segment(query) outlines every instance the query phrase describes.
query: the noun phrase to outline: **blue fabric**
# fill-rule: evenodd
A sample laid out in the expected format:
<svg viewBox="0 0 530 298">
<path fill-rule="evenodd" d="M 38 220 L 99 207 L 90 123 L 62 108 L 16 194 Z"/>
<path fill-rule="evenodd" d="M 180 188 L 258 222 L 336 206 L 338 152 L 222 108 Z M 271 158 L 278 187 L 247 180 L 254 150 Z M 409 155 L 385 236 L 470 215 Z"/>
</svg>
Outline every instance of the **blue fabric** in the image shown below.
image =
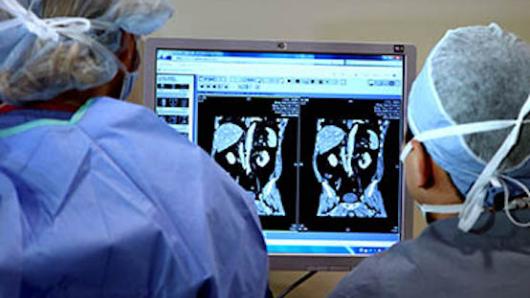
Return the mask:
<svg viewBox="0 0 530 298">
<path fill-rule="evenodd" d="M 72 117 L 72 113 L 62 111 L 44 110 L 32 110 L 26 109 L 24 110 L 15 110 L 9 113 L 9 117 L 0 116 L 0 129 L 8 129 L 12 127 L 24 124 L 30 121 L 38 120 L 43 119 L 54 119 L 68 121 Z"/>
<path fill-rule="evenodd" d="M 15 187 L 11 181 L 0 170 L 0 265 L 0 297 L 18 297 L 20 293 L 20 289 L 17 285 L 21 284 L 22 277 L 23 245 L 23 237 L 21 225 L 22 221 L 21 211 L 18 198 Z"/>
<path fill-rule="evenodd" d="M 79 121 L 65 125 L 40 125 L 0 139 L 0 255 L 0 297 L 264 297 L 266 290 L 268 264 L 265 246 L 253 202 L 239 186 L 200 149 L 190 143 L 144 108 L 110 99 L 101 98 L 93 101 Z M 0 117 L 4 123 L 11 121 L 9 113 Z"/>
</svg>

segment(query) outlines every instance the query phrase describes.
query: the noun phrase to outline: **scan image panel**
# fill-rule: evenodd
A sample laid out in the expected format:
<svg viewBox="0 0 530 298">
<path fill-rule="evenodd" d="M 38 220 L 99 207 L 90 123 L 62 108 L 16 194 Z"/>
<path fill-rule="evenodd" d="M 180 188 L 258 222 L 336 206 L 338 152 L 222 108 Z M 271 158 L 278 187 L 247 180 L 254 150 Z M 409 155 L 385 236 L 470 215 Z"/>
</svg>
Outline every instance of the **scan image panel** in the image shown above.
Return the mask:
<svg viewBox="0 0 530 298">
<path fill-rule="evenodd" d="M 316 122 L 316 134 L 314 138 L 314 148 L 312 162 L 314 176 L 321 186 L 317 215 L 319 217 L 350 218 L 387 218 L 387 214 L 382 196 L 378 186 L 384 174 L 384 163 L 383 154 L 386 134 L 390 123 L 389 120 L 349 119 L 337 120 L 318 118 Z"/>
<path fill-rule="evenodd" d="M 211 155 L 243 188 L 255 194 L 255 201 L 259 216 L 286 216 L 282 199 L 282 195 L 277 184 L 282 174 L 283 169 L 282 156 L 282 145 L 284 141 L 285 130 L 289 122 L 289 118 L 282 118 L 266 116 L 257 117 L 251 116 L 215 116 L 214 123 L 213 141 Z"/>
</svg>

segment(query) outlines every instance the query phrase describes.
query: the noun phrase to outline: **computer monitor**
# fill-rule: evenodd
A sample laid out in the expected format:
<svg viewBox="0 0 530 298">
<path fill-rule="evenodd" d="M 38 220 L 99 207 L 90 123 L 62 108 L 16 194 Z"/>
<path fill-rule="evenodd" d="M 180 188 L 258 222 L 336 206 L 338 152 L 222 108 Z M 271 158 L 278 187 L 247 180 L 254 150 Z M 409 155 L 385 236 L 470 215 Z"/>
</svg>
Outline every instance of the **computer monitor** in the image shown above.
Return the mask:
<svg viewBox="0 0 530 298">
<path fill-rule="evenodd" d="M 246 190 L 252 194 L 261 222 L 272 269 L 299 270 L 349 270 L 364 257 L 381 252 L 411 235 L 411 206 L 405 199 L 399 152 L 404 140 L 406 97 L 415 72 L 415 46 L 399 44 L 364 44 L 177 39 L 149 39 L 145 49 L 145 102 L 162 120 L 200 146 Z"/>
</svg>

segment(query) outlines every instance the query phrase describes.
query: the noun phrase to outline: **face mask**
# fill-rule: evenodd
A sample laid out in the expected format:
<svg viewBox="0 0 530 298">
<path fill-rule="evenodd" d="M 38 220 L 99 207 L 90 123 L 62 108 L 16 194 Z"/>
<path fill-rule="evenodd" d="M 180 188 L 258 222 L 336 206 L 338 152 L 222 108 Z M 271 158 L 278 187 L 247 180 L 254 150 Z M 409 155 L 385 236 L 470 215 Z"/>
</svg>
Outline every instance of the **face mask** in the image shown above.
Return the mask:
<svg viewBox="0 0 530 298">
<path fill-rule="evenodd" d="M 514 220 L 509 213 L 508 203 L 509 197 L 509 192 L 506 181 L 513 183 L 522 188 L 530 198 L 530 193 L 524 184 L 510 177 L 498 174 L 498 168 L 511 150 L 516 144 L 523 124 L 530 123 L 530 120 L 524 120 L 530 111 L 530 95 L 521 109 L 517 119 L 513 120 L 495 120 L 463 124 L 426 131 L 414 137 L 414 140 L 421 142 L 452 136 L 463 136 L 469 134 L 479 133 L 509 128 L 513 127 L 510 133 L 475 181 L 467 195 L 463 204 L 459 205 L 420 205 L 421 212 L 450 213 L 459 213 L 459 222 L 458 227 L 463 231 L 468 232 L 476 222 L 484 210 L 484 201 L 490 186 L 503 188 L 505 195 L 505 210 L 510 220 L 517 226 L 526 227 L 530 226 L 530 223 L 520 223 Z M 404 148 L 400 158 L 403 163 L 412 149 L 412 145 L 410 141 Z"/>
<path fill-rule="evenodd" d="M 121 91 L 119 99 L 125 101 L 129 97 L 131 93 L 138 75 L 138 72 L 131 72 L 125 71 L 125 73 Z"/>
</svg>

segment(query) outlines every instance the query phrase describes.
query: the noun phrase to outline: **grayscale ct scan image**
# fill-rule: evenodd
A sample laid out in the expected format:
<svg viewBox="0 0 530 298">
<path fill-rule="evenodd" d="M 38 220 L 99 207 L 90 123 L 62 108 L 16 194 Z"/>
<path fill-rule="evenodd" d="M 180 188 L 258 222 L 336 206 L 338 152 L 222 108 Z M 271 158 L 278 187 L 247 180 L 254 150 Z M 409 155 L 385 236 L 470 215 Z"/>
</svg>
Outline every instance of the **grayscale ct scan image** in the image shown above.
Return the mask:
<svg viewBox="0 0 530 298">
<path fill-rule="evenodd" d="M 321 187 L 317 217 L 330 217 L 383 218 L 387 217 L 383 199 L 378 187 L 384 173 L 383 149 L 385 137 L 389 124 L 389 120 L 345 119 L 347 120 L 317 119 L 317 126 L 313 156 L 313 169 L 315 176 Z"/>
<path fill-rule="evenodd" d="M 211 156 L 245 189 L 255 194 L 255 201 L 259 216 L 286 216 L 282 200 L 282 196 L 277 184 L 282 174 L 282 145 L 284 138 L 284 132 L 289 120 L 288 118 L 216 116 L 214 123 L 214 132 Z"/>
</svg>

